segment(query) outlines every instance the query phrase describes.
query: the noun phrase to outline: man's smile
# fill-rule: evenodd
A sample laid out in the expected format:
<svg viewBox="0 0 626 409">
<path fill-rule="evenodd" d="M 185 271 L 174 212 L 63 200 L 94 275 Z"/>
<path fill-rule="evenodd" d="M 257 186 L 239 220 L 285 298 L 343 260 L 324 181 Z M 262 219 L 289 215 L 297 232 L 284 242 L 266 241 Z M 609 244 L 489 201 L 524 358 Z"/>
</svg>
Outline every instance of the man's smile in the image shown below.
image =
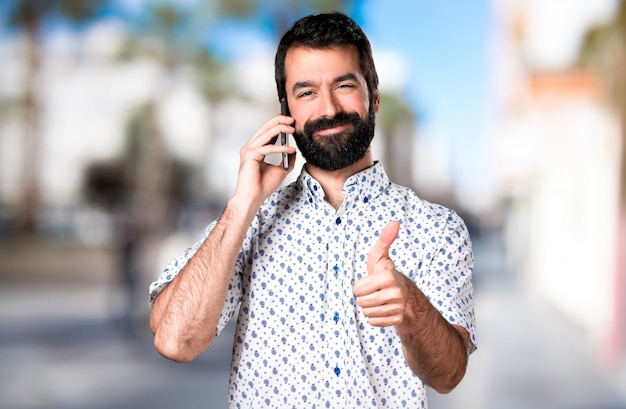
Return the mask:
<svg viewBox="0 0 626 409">
<path fill-rule="evenodd" d="M 336 134 L 341 132 L 345 130 L 348 126 L 348 124 L 342 124 L 336 126 L 319 130 L 315 132 L 317 135 L 324 136 L 328 136 Z"/>
</svg>

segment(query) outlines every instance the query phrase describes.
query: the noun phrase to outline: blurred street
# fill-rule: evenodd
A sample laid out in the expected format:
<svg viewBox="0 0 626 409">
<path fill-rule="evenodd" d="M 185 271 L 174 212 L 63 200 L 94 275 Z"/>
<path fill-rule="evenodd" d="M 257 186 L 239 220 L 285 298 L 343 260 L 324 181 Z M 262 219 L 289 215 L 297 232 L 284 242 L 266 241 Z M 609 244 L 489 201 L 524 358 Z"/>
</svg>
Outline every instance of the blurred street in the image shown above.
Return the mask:
<svg viewBox="0 0 626 409">
<path fill-rule="evenodd" d="M 227 408 L 226 398 L 232 330 L 232 326 L 220 337 L 209 351 L 191 364 L 178 364 L 165 360 L 155 352 L 145 319 L 138 319 L 132 324 L 125 321 L 118 305 L 123 298 L 114 275 L 112 254 L 100 251 L 74 251 L 67 249 L 38 249 L 39 254 L 11 245 L 0 248 L 1 263 L 0 278 L 0 409 L 50 409 Z M 443 396 L 430 392 L 430 407 L 436 409 L 468 408 L 493 409 L 626 409 L 626 383 L 616 375 L 608 377 L 591 355 L 589 346 L 582 336 L 548 305 L 525 294 L 516 287 L 512 276 L 504 271 L 498 239 L 475 239 L 476 264 L 476 311 L 479 328 L 479 349 L 471 358 L 466 378 L 453 393 Z"/>
<path fill-rule="evenodd" d="M 371 150 L 394 182 L 411 188 L 423 198 L 457 210 L 471 230 L 476 263 L 474 279 L 478 350 L 471 356 L 464 381 L 448 396 L 429 391 L 430 409 L 626 409 L 626 0 L 531 1 L 489 0 L 456 3 L 370 0 L 309 2 L 282 1 L 9 0 L 0 2 L 0 338 L 0 409 L 97 409 L 226 408 L 234 323 L 230 324 L 209 350 L 188 365 L 168 361 L 155 351 L 148 325 L 148 286 L 168 261 L 195 242 L 237 189 L 241 147 L 279 112 L 275 75 L 276 47 L 285 31 L 303 15 L 339 9 L 356 20 L 370 40 L 378 77 L 376 130 Z M 354 100 L 341 98 L 335 105 L 346 112 Z M 305 118 L 292 108 L 296 123 Z M 305 161 L 299 153 L 296 169 Z M 296 170 L 284 182 L 295 180 Z"/>
</svg>

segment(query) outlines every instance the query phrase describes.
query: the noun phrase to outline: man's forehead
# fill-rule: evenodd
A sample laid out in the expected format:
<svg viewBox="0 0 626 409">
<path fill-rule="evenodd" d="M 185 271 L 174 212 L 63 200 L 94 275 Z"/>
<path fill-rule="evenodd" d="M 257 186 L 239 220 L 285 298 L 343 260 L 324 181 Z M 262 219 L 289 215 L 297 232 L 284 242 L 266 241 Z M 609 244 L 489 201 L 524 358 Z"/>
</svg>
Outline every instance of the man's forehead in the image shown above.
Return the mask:
<svg viewBox="0 0 626 409">
<path fill-rule="evenodd" d="M 311 73 L 319 74 L 324 73 L 329 73 L 334 69 L 341 71 L 333 74 L 337 76 L 350 73 L 354 76 L 359 77 L 363 77 L 360 67 L 358 53 L 355 47 L 351 46 L 335 46 L 324 48 L 314 48 L 301 46 L 292 48 L 287 52 L 285 60 L 285 75 L 293 78 L 286 78 L 295 81 L 302 80 Z"/>
<path fill-rule="evenodd" d="M 338 45 L 333 45 L 322 47 L 314 47 L 303 45 L 296 45 L 291 47 L 287 50 L 285 58 L 288 58 L 296 54 L 299 55 L 303 55 L 320 53 L 324 53 L 337 52 L 341 53 L 358 55 L 358 52 L 356 46 L 352 44 L 346 44 L 344 45 L 340 44 Z"/>
</svg>

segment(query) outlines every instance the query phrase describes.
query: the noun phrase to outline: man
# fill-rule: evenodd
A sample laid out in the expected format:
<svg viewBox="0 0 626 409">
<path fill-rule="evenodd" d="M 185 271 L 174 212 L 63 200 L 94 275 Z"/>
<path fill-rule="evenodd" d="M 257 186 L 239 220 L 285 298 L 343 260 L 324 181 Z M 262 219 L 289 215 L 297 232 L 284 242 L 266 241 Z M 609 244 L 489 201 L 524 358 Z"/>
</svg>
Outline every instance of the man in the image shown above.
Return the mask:
<svg viewBox="0 0 626 409">
<path fill-rule="evenodd" d="M 468 356 L 475 348 L 472 282 L 473 259 L 469 235 L 463 222 L 453 211 L 420 199 L 410 190 L 389 182 L 381 163 L 374 162 L 370 146 L 374 133 L 374 119 L 379 107 L 378 81 L 369 42 L 354 21 L 337 12 L 301 18 L 280 41 L 275 62 L 278 97 L 287 99 L 290 115 L 278 115 L 262 125 L 240 152 L 240 166 L 237 185 L 220 218 L 209 226 L 205 238 L 171 263 L 150 287 L 152 307 L 150 321 L 158 352 L 170 359 L 186 363 L 207 349 L 234 313 L 238 312 L 229 393 L 231 407 L 315 408 L 398 407 L 419 408 L 427 407 L 424 383 L 443 393 L 452 390 L 464 376 Z M 281 189 L 281 182 L 294 167 L 296 148 L 272 143 L 280 132 L 292 133 L 306 162 L 297 181 Z M 263 161 L 271 153 L 290 154 L 289 167 L 275 166 Z"/>
</svg>

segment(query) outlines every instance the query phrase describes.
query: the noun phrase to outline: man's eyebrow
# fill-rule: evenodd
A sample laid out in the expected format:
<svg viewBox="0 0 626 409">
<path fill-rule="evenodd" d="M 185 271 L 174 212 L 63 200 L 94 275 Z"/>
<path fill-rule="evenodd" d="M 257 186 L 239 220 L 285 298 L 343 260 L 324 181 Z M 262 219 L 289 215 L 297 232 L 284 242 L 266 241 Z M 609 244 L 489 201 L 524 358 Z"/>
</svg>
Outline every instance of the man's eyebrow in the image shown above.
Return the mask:
<svg viewBox="0 0 626 409">
<path fill-rule="evenodd" d="M 358 81 L 358 80 L 357 76 L 353 73 L 347 73 L 335 78 L 334 83 L 343 82 L 341 81 L 351 80 Z"/>
<path fill-rule="evenodd" d="M 301 81 L 295 83 L 292 88 L 292 93 L 296 93 L 299 89 L 312 87 L 316 84 L 311 81 Z M 353 73 L 347 73 L 336 77 L 333 81 L 333 83 L 338 83 L 343 81 L 350 80 L 358 81 L 358 77 Z"/>
<path fill-rule="evenodd" d="M 297 82 L 293 85 L 292 90 L 293 93 L 295 93 L 300 89 L 304 88 L 308 88 L 314 85 L 311 81 L 300 81 L 302 82 Z"/>
</svg>

